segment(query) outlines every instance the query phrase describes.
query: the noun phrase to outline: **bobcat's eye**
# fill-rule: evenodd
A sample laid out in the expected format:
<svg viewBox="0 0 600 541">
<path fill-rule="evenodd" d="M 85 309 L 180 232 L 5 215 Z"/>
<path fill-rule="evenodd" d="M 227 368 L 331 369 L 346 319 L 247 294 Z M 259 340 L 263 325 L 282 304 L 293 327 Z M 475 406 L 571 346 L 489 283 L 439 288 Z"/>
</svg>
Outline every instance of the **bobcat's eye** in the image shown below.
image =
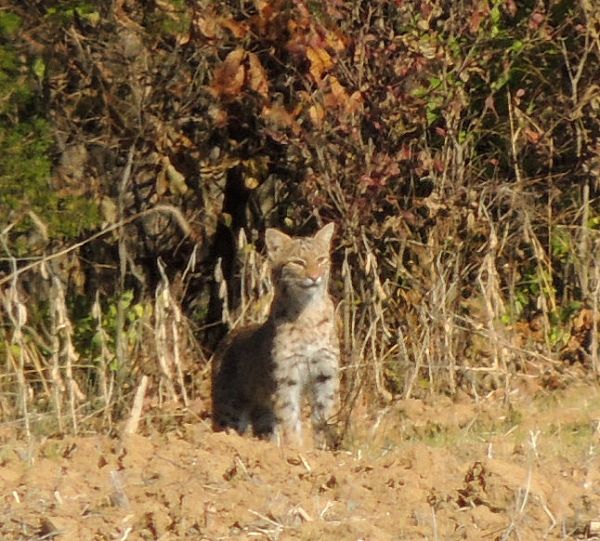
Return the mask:
<svg viewBox="0 0 600 541">
<path fill-rule="evenodd" d="M 329 257 L 327 256 L 322 256 L 317 258 L 317 263 L 320 265 L 324 265 L 328 263 L 329 261 Z"/>
<path fill-rule="evenodd" d="M 289 261 L 289 263 L 303 267 L 306 266 L 306 261 L 300 258 L 291 258 Z"/>
</svg>

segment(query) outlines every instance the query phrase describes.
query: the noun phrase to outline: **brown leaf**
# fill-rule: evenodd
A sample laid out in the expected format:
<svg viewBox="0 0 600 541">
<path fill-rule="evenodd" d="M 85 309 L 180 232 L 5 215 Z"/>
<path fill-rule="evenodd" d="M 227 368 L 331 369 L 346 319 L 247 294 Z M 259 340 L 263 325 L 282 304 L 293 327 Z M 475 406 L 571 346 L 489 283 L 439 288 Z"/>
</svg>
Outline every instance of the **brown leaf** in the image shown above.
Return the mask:
<svg viewBox="0 0 600 541">
<path fill-rule="evenodd" d="M 497 113 L 495 107 L 495 101 L 493 95 L 491 95 L 486 98 L 485 103 L 485 110 L 489 110 L 493 111 L 497 116 Z"/>
<path fill-rule="evenodd" d="M 254 4 L 258 13 L 258 16 L 254 18 L 258 32 L 262 35 L 267 34 L 269 26 L 281 10 L 281 2 L 269 0 L 255 0 Z"/>
<path fill-rule="evenodd" d="M 471 34 L 476 34 L 479 29 L 482 18 L 482 14 L 480 10 L 475 9 L 471 15 L 469 23 L 469 30 Z"/>
<path fill-rule="evenodd" d="M 349 113 L 353 113 L 362 110 L 363 106 L 363 94 L 359 91 L 354 91 L 350 96 L 347 104 L 346 109 Z"/>
<path fill-rule="evenodd" d="M 156 192 L 159 197 L 163 195 L 167 192 L 169 188 L 169 184 L 166 173 L 166 168 L 162 167 L 157 176 L 156 181 Z"/>
<path fill-rule="evenodd" d="M 246 73 L 246 69 L 243 63 L 246 53 L 245 49 L 239 48 L 230 52 L 220 66 L 214 72 L 212 83 L 209 88 L 216 96 L 231 97 L 237 96 L 241 91 L 244 84 Z"/>
<path fill-rule="evenodd" d="M 325 116 L 325 111 L 320 105 L 315 103 L 309 109 L 309 116 L 312 122 L 315 127 L 321 127 Z"/>
<path fill-rule="evenodd" d="M 184 175 L 179 172 L 172 164 L 170 160 L 166 155 L 161 160 L 161 170 L 157 177 L 157 194 L 161 195 L 165 193 L 167 189 L 174 195 L 182 195 L 186 193 L 188 189 Z"/>
<path fill-rule="evenodd" d="M 270 107 L 264 106 L 261 112 L 262 118 L 269 124 L 277 128 L 290 128 L 294 134 L 298 134 L 300 132 L 300 128 L 293 115 L 288 112 L 283 106 L 277 104 Z"/>
<path fill-rule="evenodd" d="M 529 128 L 525 128 L 524 132 L 529 142 L 533 144 L 537 144 L 541 138 L 541 134 L 537 131 Z"/>
<path fill-rule="evenodd" d="M 412 153 L 411 149 L 407 144 L 403 145 L 398 155 L 397 159 L 402 161 L 406 161 L 411 159 L 412 157 Z"/>
<path fill-rule="evenodd" d="M 259 59 L 256 54 L 251 52 L 247 53 L 248 63 L 247 78 L 248 76 L 248 87 L 266 97 L 268 97 L 269 90 L 267 76 L 265 71 Z"/>
<path fill-rule="evenodd" d="M 533 11 L 535 12 L 531 15 L 529 23 L 529 27 L 534 30 L 538 29 L 542 24 L 545 20 L 545 15 L 542 13 L 538 11 Z"/>
<path fill-rule="evenodd" d="M 198 17 L 193 21 L 194 26 L 203 36 L 207 38 L 212 39 L 217 37 L 219 33 L 219 26 L 215 17 L 207 16 L 209 17 Z"/>
<path fill-rule="evenodd" d="M 213 120 L 215 126 L 221 128 L 227 126 L 229 119 L 227 111 L 215 104 L 214 104 L 209 107 L 208 112 L 209 117 Z"/>
<path fill-rule="evenodd" d="M 115 0 L 114 7 L 114 13 L 115 21 L 119 24 L 127 28 L 138 31 L 142 31 L 142 27 L 135 21 L 128 16 L 123 6 L 126 0 Z"/>
<path fill-rule="evenodd" d="M 324 73 L 330 69 L 334 64 L 332 59 L 328 52 L 323 48 L 319 48 L 309 46 L 306 51 L 306 55 L 310 63 L 309 71 L 316 83 L 321 82 Z"/>
<path fill-rule="evenodd" d="M 346 36 L 340 31 L 336 31 L 324 30 L 325 34 L 324 38 L 327 44 L 331 49 L 337 53 L 343 52 L 346 48 Z"/>
<path fill-rule="evenodd" d="M 349 97 L 344 88 L 336 77 L 332 76 L 328 78 L 330 85 L 330 91 L 324 95 L 324 103 L 327 108 L 337 108 L 346 109 L 349 101 Z"/>
<path fill-rule="evenodd" d="M 233 36 L 237 38 L 242 38 L 246 36 L 248 32 L 248 28 L 246 24 L 228 18 L 224 18 L 220 21 L 220 25 L 224 28 L 230 31 Z"/>
</svg>

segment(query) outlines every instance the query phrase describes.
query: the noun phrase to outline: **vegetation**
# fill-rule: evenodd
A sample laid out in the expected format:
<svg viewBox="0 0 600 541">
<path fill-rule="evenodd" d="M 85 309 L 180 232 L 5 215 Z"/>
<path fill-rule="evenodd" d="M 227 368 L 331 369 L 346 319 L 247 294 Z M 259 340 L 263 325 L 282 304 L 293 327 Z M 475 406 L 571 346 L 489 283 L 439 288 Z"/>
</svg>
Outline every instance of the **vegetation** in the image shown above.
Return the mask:
<svg viewBox="0 0 600 541">
<path fill-rule="evenodd" d="M 38 0 L 28 9 L 11 0 L 0 12 L 0 354 L 6 363 L 0 383 L 0 420 L 18 421 L 25 431 L 80 431 L 82 426 L 111 430 L 115 421 L 138 413 L 151 386 L 154 406 L 185 405 L 203 393 L 208 358 L 228 328 L 264 316 L 268 278 L 261 254 L 264 227 L 277 226 L 296 234 L 312 233 L 322 222 L 337 222 L 333 293 L 338 300 L 344 348 L 346 415 L 360 397 L 375 406 L 397 397 L 465 393 L 477 397 L 497 388 L 507 392 L 524 379 L 553 389 L 574 378 L 598 377 L 598 303 L 600 296 L 600 169 L 599 116 L 600 20 L 588 1 L 519 2 L 490 0 L 457 4 L 435 0 L 415 2 L 328 2 L 179 0 L 100 2 Z"/>
</svg>

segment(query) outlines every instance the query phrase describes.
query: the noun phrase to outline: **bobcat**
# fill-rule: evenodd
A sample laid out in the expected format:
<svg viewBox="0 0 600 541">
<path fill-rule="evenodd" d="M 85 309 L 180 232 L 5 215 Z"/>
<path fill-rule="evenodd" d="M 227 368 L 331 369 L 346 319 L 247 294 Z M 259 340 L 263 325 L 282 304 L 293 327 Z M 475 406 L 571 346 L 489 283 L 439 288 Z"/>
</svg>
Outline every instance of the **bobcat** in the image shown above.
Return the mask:
<svg viewBox="0 0 600 541">
<path fill-rule="evenodd" d="M 216 430 L 231 427 L 243 434 L 251 423 L 255 435 L 295 445 L 302 444 L 301 427 L 302 397 L 307 393 L 312 410 L 312 422 L 315 444 L 322 448 L 332 443 L 327 422 L 336 407 L 339 381 L 339 349 L 333 302 L 327 292 L 330 266 L 330 244 L 335 224 L 330 223 L 318 231 L 313 237 L 293 238 L 275 229 L 266 229 L 265 241 L 271 265 L 274 294 L 268 318 L 263 324 L 244 329 L 231 335 L 213 367 L 213 423 Z"/>
</svg>

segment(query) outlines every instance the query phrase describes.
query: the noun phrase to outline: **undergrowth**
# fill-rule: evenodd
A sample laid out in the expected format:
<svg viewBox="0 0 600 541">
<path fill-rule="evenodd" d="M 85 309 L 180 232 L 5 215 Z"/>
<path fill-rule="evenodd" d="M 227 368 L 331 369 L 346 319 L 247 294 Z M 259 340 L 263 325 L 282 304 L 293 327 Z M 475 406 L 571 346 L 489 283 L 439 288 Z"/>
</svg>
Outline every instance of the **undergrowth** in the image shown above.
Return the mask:
<svg viewBox="0 0 600 541">
<path fill-rule="evenodd" d="M 261 236 L 268 225 L 307 235 L 327 221 L 337 222 L 331 292 L 337 301 L 343 350 L 344 408 L 339 421 L 344 426 L 357 406 L 381 409 L 397 398 L 467 395 L 477 401 L 496 391 L 508 396 L 521 376 L 534 379 L 545 389 L 560 388 L 577 379 L 598 378 L 598 301 L 600 297 L 598 96 L 596 79 L 600 55 L 600 22 L 588 2 L 448 4 L 440 1 L 327 3 L 193 0 L 188 2 L 38 2 L 28 11 L 17 1 L 0 9 L 0 353 L 5 364 L 0 384 L 0 421 L 15 422 L 30 436 L 39 415 L 51 419 L 44 431 L 116 430 L 122 420 L 132 432 L 149 408 L 184 408 L 205 394 L 209 359 L 223 335 L 233 327 L 261 320 L 267 312 L 270 289 Z"/>
</svg>

